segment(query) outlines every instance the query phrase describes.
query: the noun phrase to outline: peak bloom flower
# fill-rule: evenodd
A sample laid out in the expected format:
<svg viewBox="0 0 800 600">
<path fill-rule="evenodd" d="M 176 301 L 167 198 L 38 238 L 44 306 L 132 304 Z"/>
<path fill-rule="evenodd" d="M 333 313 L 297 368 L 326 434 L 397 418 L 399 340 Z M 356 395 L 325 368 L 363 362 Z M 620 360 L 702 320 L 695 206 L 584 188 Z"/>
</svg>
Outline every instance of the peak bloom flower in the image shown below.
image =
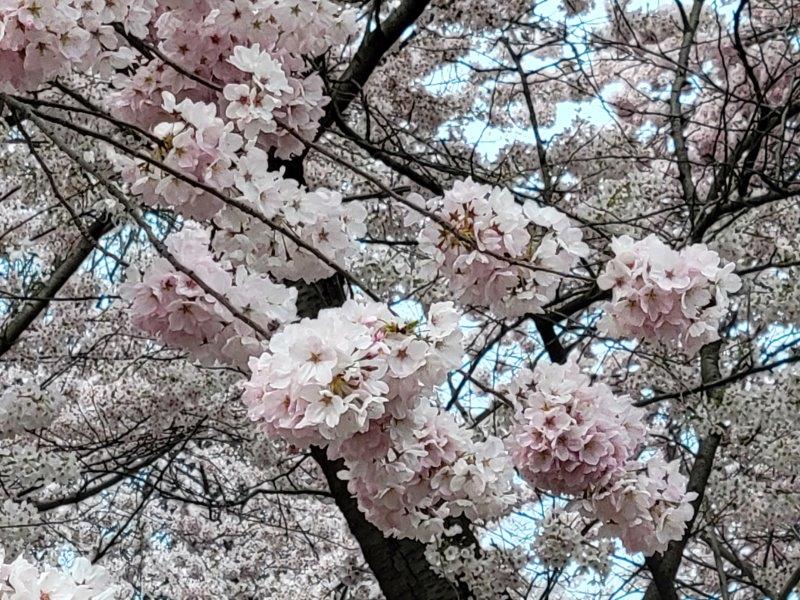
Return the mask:
<svg viewBox="0 0 800 600">
<path fill-rule="evenodd" d="M 629 396 L 615 396 L 607 385 L 601 384 L 590 385 L 589 378 L 581 373 L 577 364 L 570 362 L 564 365 L 539 364 L 533 372 L 526 370 L 518 374 L 508 390 L 518 407 L 514 431 L 507 442 L 515 465 L 522 476 L 534 486 L 545 491 L 577 497 L 587 517 L 601 519 L 600 535 L 619 538 L 628 551 L 650 555 L 664 550 L 670 541 L 680 539 L 693 513 L 691 503 L 697 495 L 686 491 L 687 478 L 679 472 L 679 460 L 667 464 L 659 452 L 645 463 L 636 459 L 636 452 L 645 440 L 644 411 L 633 407 Z"/>
<path fill-rule="evenodd" d="M 166 245 L 168 251 L 187 272 L 179 270 L 166 258 L 158 257 L 141 278 L 137 271 L 130 271 L 128 281 L 122 288 L 123 296 L 132 302 L 132 320 L 136 326 L 158 337 L 167 345 L 188 350 L 198 357 L 212 363 L 216 360 L 244 366 L 251 355 L 261 350 L 265 342 L 251 325 L 237 316 L 243 315 L 263 331 L 272 332 L 280 325 L 295 318 L 297 290 L 274 282 L 267 276 L 248 273 L 244 267 L 233 270 L 229 262 L 217 260 L 209 249 L 210 237 L 207 230 L 188 228 L 167 238 Z M 208 290 L 227 298 L 235 314 Z"/>
<path fill-rule="evenodd" d="M 451 303 L 432 304 L 425 325 L 400 321 L 382 304 L 350 301 L 340 308 L 322 310 L 317 318 L 288 325 L 270 341 L 269 350 L 249 363 L 252 374 L 243 396 L 252 418 L 269 433 L 302 448 L 312 444 L 327 446 L 330 458 L 343 458 L 349 470 L 342 475 L 369 520 L 389 534 L 429 541 L 445 532 L 445 519 L 465 515 L 472 520 L 499 517 L 513 502 L 511 462 L 500 439 L 492 437 L 478 443 L 449 415 L 430 405 L 427 396 L 460 361 L 462 349 L 458 314 Z"/>
<path fill-rule="evenodd" d="M 508 189 L 479 184 L 470 179 L 456 182 L 441 198 L 433 198 L 427 202 L 427 208 L 442 221 L 436 222 L 432 219 L 425 221 L 419 236 L 419 249 L 428 259 L 425 267 L 433 274 L 438 272 L 447 278 L 454 293 L 461 304 L 488 308 L 499 316 L 510 317 L 541 311 L 541 307 L 554 298 L 563 273 L 568 273 L 589 250 L 583 241 L 581 231 L 570 224 L 566 216 L 552 207 L 540 207 L 531 201 L 519 206 Z M 426 205 L 420 196 L 415 195 L 409 199 L 421 206 Z"/>
<path fill-rule="evenodd" d="M 4 600 L 45 600 L 50 599 L 111 600 L 116 597 L 120 587 L 115 585 L 105 568 L 93 565 L 84 557 L 77 557 L 69 568 L 59 570 L 51 567 L 41 569 L 34 564 L 20 557 L 10 563 L 4 563 L 4 547 L 0 544 L 0 597 Z"/>
<path fill-rule="evenodd" d="M 571 362 L 564 365 L 552 364 L 539 364 L 534 371 L 524 370 L 516 374 L 509 390 L 511 397 L 517 406 L 514 430 L 510 439 L 513 459 L 522 476 L 537 488 L 560 494 L 580 494 L 591 486 L 606 483 L 622 471 L 644 438 L 643 411 L 633 407 L 631 397 L 614 395 L 609 387 L 601 383 L 590 385 L 589 377 L 581 373 L 577 364 Z"/>
<path fill-rule="evenodd" d="M 722 264 L 719 255 L 704 244 L 695 244 L 678 251 L 671 249 L 653 234 L 636 242 L 628 236 L 616 237 L 611 244 L 614 258 L 607 263 L 597 282 L 599 288 L 612 291 L 612 301 L 606 304 L 605 315 L 599 324 L 601 331 L 612 336 L 632 337 L 668 344 L 678 342 L 687 354 L 694 355 L 703 345 L 718 339 L 717 327 L 729 308 L 729 294 L 739 290 L 742 282 L 734 272 L 734 263 Z"/>
<path fill-rule="evenodd" d="M 589 500 L 584 502 L 584 509 L 588 514 L 598 517 L 603 523 L 601 532 L 620 539 L 628 552 L 640 552 L 649 555 L 665 551 L 671 541 L 679 539 L 683 536 L 687 523 L 693 516 L 692 502 L 697 498 L 696 492 L 686 492 L 687 478 L 679 472 L 680 461 L 666 462 L 661 454 L 657 454 L 645 461 L 632 461 L 626 467 L 625 472 L 605 487 L 596 490 Z"/>
<path fill-rule="evenodd" d="M 384 305 L 373 303 L 365 304 L 350 300 L 341 308 L 322 310 L 316 319 L 307 319 L 288 325 L 270 341 L 268 351 L 250 361 L 251 379 L 247 385 L 244 398 L 250 409 L 250 415 L 271 433 L 298 445 L 340 443 L 368 430 L 373 422 L 388 414 L 400 417 L 419 403 L 419 394 L 430 387 L 429 382 L 440 380 L 460 360 L 461 336 L 457 320 L 447 317 L 446 312 L 455 312 L 450 304 L 433 305 L 431 313 L 438 315 L 440 326 L 434 325 L 426 331 L 418 329 L 417 324 L 400 321 Z"/>
</svg>

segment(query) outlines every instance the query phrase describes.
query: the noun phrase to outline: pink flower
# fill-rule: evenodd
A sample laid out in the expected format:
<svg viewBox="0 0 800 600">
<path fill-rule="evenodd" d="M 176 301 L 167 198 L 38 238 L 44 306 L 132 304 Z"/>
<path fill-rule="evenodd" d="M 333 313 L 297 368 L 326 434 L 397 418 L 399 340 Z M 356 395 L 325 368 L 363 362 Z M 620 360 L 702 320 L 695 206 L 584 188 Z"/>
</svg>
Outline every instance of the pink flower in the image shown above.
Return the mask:
<svg viewBox="0 0 800 600">
<path fill-rule="evenodd" d="M 547 271 L 568 272 L 588 250 L 579 229 L 571 227 L 566 217 L 552 207 L 541 208 L 530 202 L 520 206 L 508 190 L 479 184 L 468 179 L 457 182 L 442 197 L 429 200 L 426 206 L 448 224 L 446 228 L 435 222 L 426 222 L 419 236 L 419 248 L 428 258 L 425 269 L 432 275 L 438 272 L 446 277 L 460 304 L 486 307 L 499 316 L 510 317 L 541 310 L 541 306 L 554 298 L 561 278 Z M 411 200 L 421 205 L 425 202 L 416 195 Z"/>
<path fill-rule="evenodd" d="M 439 342 L 393 316 L 385 305 L 373 303 L 363 304 L 350 300 L 340 308 L 323 310 L 317 317 L 288 325 L 270 340 L 268 350 L 257 360 L 250 360 L 252 376 L 243 397 L 250 410 L 251 418 L 265 423 L 269 431 L 299 446 L 315 443 L 328 443 L 345 448 L 352 447 L 348 440 L 374 430 L 373 423 L 383 420 L 387 414 L 405 416 L 419 404 L 421 393 L 441 383 L 445 373 L 441 368 Z M 292 408 L 291 419 L 285 418 L 288 407 Z M 452 336 L 460 340 L 460 333 L 452 332 Z M 433 373 L 441 375 L 437 381 Z"/>
<path fill-rule="evenodd" d="M 186 273 L 178 270 L 165 258 L 158 258 L 140 280 L 137 273 L 131 271 L 128 282 L 122 288 L 122 294 L 132 302 L 132 320 L 135 325 L 172 347 L 189 350 L 203 360 L 246 365 L 250 356 L 263 351 L 262 342 L 253 329 L 224 306 L 197 281 Z M 250 275 L 242 268 L 237 269 L 234 277 L 226 263 L 216 260 L 209 250 L 210 237 L 208 231 L 188 227 L 182 231 L 169 237 L 166 243 L 167 249 L 180 265 L 188 268 L 203 284 L 226 298 L 239 313 L 256 323 L 265 331 L 273 331 L 279 324 L 292 320 L 295 316 L 296 290 L 274 283 L 264 276 Z"/>
<path fill-rule="evenodd" d="M 679 343 L 686 353 L 693 354 L 703 345 L 718 338 L 717 327 L 729 304 L 728 294 L 737 291 L 742 283 L 733 272 L 735 266 L 731 263 L 720 267 L 720 257 L 703 244 L 688 246 L 679 252 L 671 249 L 653 234 L 644 239 L 636 242 L 626 235 L 612 240 L 612 250 L 615 255 L 606 265 L 597 281 L 599 288 L 612 290 L 612 301 L 606 304 L 606 313 L 599 323 L 602 332 L 614 336 L 629 336 L 667 344 Z"/>
<path fill-rule="evenodd" d="M 622 474 L 607 485 L 598 487 L 584 503 L 584 511 L 589 515 L 599 518 L 603 523 L 601 533 L 620 538 L 628 552 L 641 552 L 647 555 L 665 551 L 670 542 L 681 538 L 694 512 L 691 503 L 697 496 L 695 492 L 686 492 L 687 478 L 679 472 L 679 461 L 665 462 L 663 456 L 659 453 L 643 463 L 634 461 L 628 464 Z"/>
<path fill-rule="evenodd" d="M 457 425 L 449 413 L 440 413 L 433 407 L 421 405 L 406 417 L 394 420 L 391 426 L 382 426 L 380 432 L 381 444 L 370 446 L 376 450 L 363 453 L 348 444 L 345 457 L 348 468 L 348 488 L 355 496 L 368 519 L 388 534 L 428 541 L 444 532 L 446 517 L 464 514 L 473 521 L 500 516 L 514 501 L 511 485 L 512 472 L 509 459 L 501 441 L 493 436 L 482 442 L 472 442 L 467 431 Z"/>
<path fill-rule="evenodd" d="M 593 485 L 609 481 L 621 470 L 643 440 L 644 430 L 641 410 L 634 408 L 628 396 L 615 396 L 605 384 L 590 385 L 588 377 L 580 373 L 577 363 L 562 364 L 539 364 L 533 373 L 526 370 L 520 373 L 507 390 L 518 408 L 511 437 L 507 440 L 515 465 L 523 477 L 536 487 L 557 493 L 580 494 Z"/>
</svg>

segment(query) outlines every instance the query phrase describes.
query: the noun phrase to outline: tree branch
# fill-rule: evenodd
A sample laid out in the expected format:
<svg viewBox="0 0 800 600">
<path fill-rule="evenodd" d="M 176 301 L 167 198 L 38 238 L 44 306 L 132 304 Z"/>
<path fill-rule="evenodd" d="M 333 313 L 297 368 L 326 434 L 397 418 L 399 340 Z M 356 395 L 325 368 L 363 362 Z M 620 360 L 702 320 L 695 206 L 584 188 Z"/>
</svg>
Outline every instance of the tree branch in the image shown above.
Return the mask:
<svg viewBox="0 0 800 600">
<path fill-rule="evenodd" d="M 646 558 L 646 563 L 654 580 L 647 589 L 644 600 L 678 600 L 674 582 L 682 560 L 683 552 L 691 535 L 693 526 L 698 516 L 707 483 L 713 467 L 714 458 L 721 439 L 720 432 L 713 432 L 700 441 L 698 451 L 690 473 L 687 491 L 696 493 L 698 497 L 692 502 L 693 514 L 687 525 L 682 539 L 671 542 L 665 553 Z M 719 359 L 722 341 L 718 340 L 701 348 L 701 376 L 704 383 L 720 380 Z M 707 395 L 710 402 L 717 403 L 721 402 L 724 396 L 724 388 L 718 387 L 709 390 Z"/>
<path fill-rule="evenodd" d="M 81 236 L 68 252 L 64 259 L 53 272 L 48 280 L 37 287 L 35 295 L 37 299 L 28 301 L 5 323 L 0 331 L 0 356 L 4 355 L 16 342 L 22 334 L 36 319 L 49 304 L 50 300 L 66 283 L 95 248 L 97 241 L 112 228 L 111 223 L 105 215 L 92 222 L 86 229 L 87 236 Z"/>
<path fill-rule="evenodd" d="M 317 138 L 332 124 L 336 116 L 344 113 L 351 102 L 359 93 L 373 72 L 393 45 L 424 11 L 431 0 L 406 0 L 399 6 L 382 22 L 376 23 L 374 28 L 366 33 L 350 64 L 340 79 L 332 84 L 331 100 L 320 122 Z"/>
<path fill-rule="evenodd" d="M 678 164 L 679 178 L 683 192 L 684 198 L 690 208 L 690 217 L 693 224 L 696 200 L 696 195 L 684 132 L 685 119 L 680 98 L 687 80 L 687 69 L 690 53 L 698 26 L 703 3 L 703 0 L 695 0 L 689 16 L 685 20 L 685 26 L 680 49 L 676 71 L 676 76 L 671 87 L 670 102 L 670 115 L 671 135 L 674 145 Z"/>
</svg>

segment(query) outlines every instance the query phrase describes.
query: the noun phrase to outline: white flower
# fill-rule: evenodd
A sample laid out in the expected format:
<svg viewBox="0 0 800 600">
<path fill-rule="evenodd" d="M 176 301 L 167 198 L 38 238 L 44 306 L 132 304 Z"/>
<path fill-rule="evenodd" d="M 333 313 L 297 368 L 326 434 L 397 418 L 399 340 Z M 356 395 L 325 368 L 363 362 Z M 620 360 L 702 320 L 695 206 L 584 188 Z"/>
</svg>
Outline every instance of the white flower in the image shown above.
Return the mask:
<svg viewBox="0 0 800 600">
<path fill-rule="evenodd" d="M 224 97 L 230 102 L 226 110 L 226 117 L 234 119 L 241 119 L 250 115 L 256 98 L 256 90 L 245 84 L 229 84 L 224 87 L 223 93 Z"/>
<path fill-rule="evenodd" d="M 326 391 L 322 393 L 318 400 L 309 404 L 306 410 L 304 417 L 297 427 L 303 427 L 324 424 L 331 428 L 336 427 L 342 415 L 347 412 L 348 408 L 341 397 Z"/>
<path fill-rule="evenodd" d="M 455 308 L 453 302 L 441 302 L 432 304 L 428 313 L 429 335 L 435 339 L 441 339 L 449 336 L 458 329 L 461 315 Z"/>
<path fill-rule="evenodd" d="M 408 340 L 393 347 L 388 359 L 389 368 L 396 377 L 403 378 L 408 377 L 420 368 L 424 363 L 428 346 L 425 342 L 418 340 Z"/>
<path fill-rule="evenodd" d="M 251 47 L 235 46 L 233 55 L 228 61 L 241 71 L 253 74 L 255 80 L 258 85 L 272 94 L 280 96 L 282 92 L 291 92 L 292 88 L 289 85 L 281 65 L 267 52 L 261 50 L 260 43 L 255 43 Z"/>
</svg>

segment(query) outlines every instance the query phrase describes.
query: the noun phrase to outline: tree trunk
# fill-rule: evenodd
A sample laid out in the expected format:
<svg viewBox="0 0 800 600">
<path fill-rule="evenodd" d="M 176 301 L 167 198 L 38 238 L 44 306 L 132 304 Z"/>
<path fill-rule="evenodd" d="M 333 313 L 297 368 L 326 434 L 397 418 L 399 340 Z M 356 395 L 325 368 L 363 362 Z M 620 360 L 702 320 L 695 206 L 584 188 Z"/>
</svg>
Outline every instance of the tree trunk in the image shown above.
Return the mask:
<svg viewBox="0 0 800 600">
<path fill-rule="evenodd" d="M 387 600 L 458 600 L 465 597 L 454 585 L 434 573 L 424 555 L 424 545 L 415 541 L 389 538 L 366 520 L 344 482 L 336 475 L 344 468 L 343 461 L 329 461 L 324 449 L 312 447 L 312 455 L 320 467 L 328 483 L 330 491 Z M 351 102 L 359 93 L 378 64 L 426 8 L 430 0 L 404 0 L 385 20 L 367 32 L 349 66 L 332 90 L 331 101 L 320 123 L 318 137 L 345 112 Z M 298 283 L 297 311 L 300 317 L 313 317 L 322 309 L 341 305 L 346 298 L 345 284 L 340 276 L 335 276 L 312 284 Z M 302 156 L 283 165 L 287 176 L 303 181 Z"/>
<path fill-rule="evenodd" d="M 327 457 L 324 449 L 313 447 L 311 453 L 325 475 L 331 492 L 339 509 L 347 522 L 351 532 L 358 542 L 365 559 L 377 580 L 383 593 L 388 600 L 458 600 L 460 596 L 455 586 L 433 572 L 424 554 L 424 545 L 413 540 L 388 538 L 378 529 L 367 521 L 359 509 L 356 501 L 349 492 L 345 481 L 338 478 L 338 472 L 345 468 L 341 460 L 331 461 Z"/>
</svg>

